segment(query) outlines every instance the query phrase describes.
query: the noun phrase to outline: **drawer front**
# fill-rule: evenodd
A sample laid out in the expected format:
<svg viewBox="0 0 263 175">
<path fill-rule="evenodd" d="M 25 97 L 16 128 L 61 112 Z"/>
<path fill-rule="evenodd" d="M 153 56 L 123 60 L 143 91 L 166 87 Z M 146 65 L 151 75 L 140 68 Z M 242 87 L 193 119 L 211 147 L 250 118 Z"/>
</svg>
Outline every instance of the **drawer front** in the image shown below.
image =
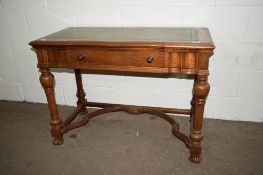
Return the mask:
<svg viewBox="0 0 263 175">
<path fill-rule="evenodd" d="M 86 65 L 89 67 L 93 65 L 95 66 L 98 65 L 124 66 L 147 67 L 165 67 L 165 55 L 163 50 L 153 49 L 98 49 L 52 49 L 47 51 L 48 59 L 49 64 L 64 65 L 81 65 L 81 67 Z"/>
</svg>

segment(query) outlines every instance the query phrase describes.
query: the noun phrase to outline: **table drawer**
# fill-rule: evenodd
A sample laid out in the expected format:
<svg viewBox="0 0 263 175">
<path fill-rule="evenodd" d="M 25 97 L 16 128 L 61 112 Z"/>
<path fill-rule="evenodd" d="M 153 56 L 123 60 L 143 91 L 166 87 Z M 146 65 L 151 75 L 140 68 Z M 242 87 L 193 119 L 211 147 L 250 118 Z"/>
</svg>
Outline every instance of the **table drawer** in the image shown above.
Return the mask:
<svg viewBox="0 0 263 175">
<path fill-rule="evenodd" d="M 85 65 L 89 66 L 94 65 L 100 65 L 123 66 L 147 67 L 165 67 L 165 55 L 163 50 L 155 49 L 52 49 L 47 51 L 48 59 L 49 64 L 63 64 L 67 65 L 68 64 L 81 65 L 81 66 Z"/>
</svg>

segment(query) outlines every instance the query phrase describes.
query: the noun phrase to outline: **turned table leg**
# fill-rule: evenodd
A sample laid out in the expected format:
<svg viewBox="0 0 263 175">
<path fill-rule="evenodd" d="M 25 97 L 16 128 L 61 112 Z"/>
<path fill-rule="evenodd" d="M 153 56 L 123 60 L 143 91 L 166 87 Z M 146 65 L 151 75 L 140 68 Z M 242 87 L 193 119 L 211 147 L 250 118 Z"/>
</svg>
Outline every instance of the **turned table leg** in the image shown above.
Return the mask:
<svg viewBox="0 0 263 175">
<path fill-rule="evenodd" d="M 53 140 L 53 144 L 58 145 L 62 144 L 63 142 L 63 135 L 61 132 L 61 127 L 62 121 L 58 114 L 58 112 L 55 98 L 54 87 L 55 82 L 53 74 L 50 72 L 48 68 L 40 68 L 41 73 L 40 78 L 41 85 L 43 86 L 47 99 L 50 112 L 51 135 L 54 139 Z"/>
<path fill-rule="evenodd" d="M 191 110 L 190 108 L 191 112 L 189 121 L 191 124 L 192 119 L 194 115 L 194 93 L 190 103 L 191 105 Z"/>
<path fill-rule="evenodd" d="M 192 98 L 190 103 L 191 107 L 190 111 L 191 110 L 190 118 L 189 122 L 191 123 L 191 121 L 194 115 L 194 111 L 196 111 L 194 109 L 195 105 L 194 100 L 195 102 L 194 89 L 193 87 L 192 92 Z M 195 75 L 194 80 L 195 82 L 197 77 Z"/>
<path fill-rule="evenodd" d="M 85 98 L 86 95 L 84 91 L 82 82 L 81 71 L 80 69 L 74 69 L 75 73 L 76 82 L 77 86 L 77 91 L 76 95 L 78 98 L 77 105 L 80 106 L 82 105 L 83 106 L 81 110 L 81 112 L 86 112 L 86 106 L 87 100 Z"/>
<path fill-rule="evenodd" d="M 199 163 L 201 160 L 201 142 L 203 138 L 202 131 L 202 123 L 203 119 L 204 109 L 206 98 L 209 92 L 210 87 L 208 82 L 207 81 L 207 76 L 205 75 L 198 75 L 195 79 L 193 90 L 193 92 L 194 100 L 192 101 L 193 105 L 192 111 L 193 111 L 191 122 L 190 141 L 190 161 L 195 163 Z"/>
</svg>

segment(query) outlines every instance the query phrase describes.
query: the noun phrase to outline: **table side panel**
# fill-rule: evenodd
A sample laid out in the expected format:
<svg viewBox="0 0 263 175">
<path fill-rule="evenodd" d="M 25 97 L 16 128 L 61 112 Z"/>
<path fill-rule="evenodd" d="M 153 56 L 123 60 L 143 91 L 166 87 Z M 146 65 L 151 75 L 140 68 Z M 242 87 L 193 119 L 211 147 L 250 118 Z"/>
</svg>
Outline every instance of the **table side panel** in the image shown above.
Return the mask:
<svg viewBox="0 0 263 175">
<path fill-rule="evenodd" d="M 189 74 L 202 75 L 200 74 L 207 75 L 209 74 L 208 68 L 210 56 L 214 53 L 212 49 L 205 49 L 207 50 L 201 49 L 168 49 L 165 51 L 169 53 L 169 63 L 168 65 L 169 73 L 174 73 Z"/>
</svg>

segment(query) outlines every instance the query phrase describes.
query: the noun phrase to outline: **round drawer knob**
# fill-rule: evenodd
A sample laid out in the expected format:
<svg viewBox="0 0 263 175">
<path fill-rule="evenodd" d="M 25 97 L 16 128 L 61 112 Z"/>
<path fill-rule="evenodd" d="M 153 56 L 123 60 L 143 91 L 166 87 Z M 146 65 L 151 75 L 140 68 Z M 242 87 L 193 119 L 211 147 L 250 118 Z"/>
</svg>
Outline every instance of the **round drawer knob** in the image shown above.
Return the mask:
<svg viewBox="0 0 263 175">
<path fill-rule="evenodd" d="M 76 58 L 80 61 L 86 58 L 86 55 L 84 54 L 82 54 L 80 55 Z"/>
<path fill-rule="evenodd" d="M 153 56 L 149 56 L 147 59 L 147 63 L 149 63 L 149 64 L 153 62 L 154 58 Z"/>
</svg>

